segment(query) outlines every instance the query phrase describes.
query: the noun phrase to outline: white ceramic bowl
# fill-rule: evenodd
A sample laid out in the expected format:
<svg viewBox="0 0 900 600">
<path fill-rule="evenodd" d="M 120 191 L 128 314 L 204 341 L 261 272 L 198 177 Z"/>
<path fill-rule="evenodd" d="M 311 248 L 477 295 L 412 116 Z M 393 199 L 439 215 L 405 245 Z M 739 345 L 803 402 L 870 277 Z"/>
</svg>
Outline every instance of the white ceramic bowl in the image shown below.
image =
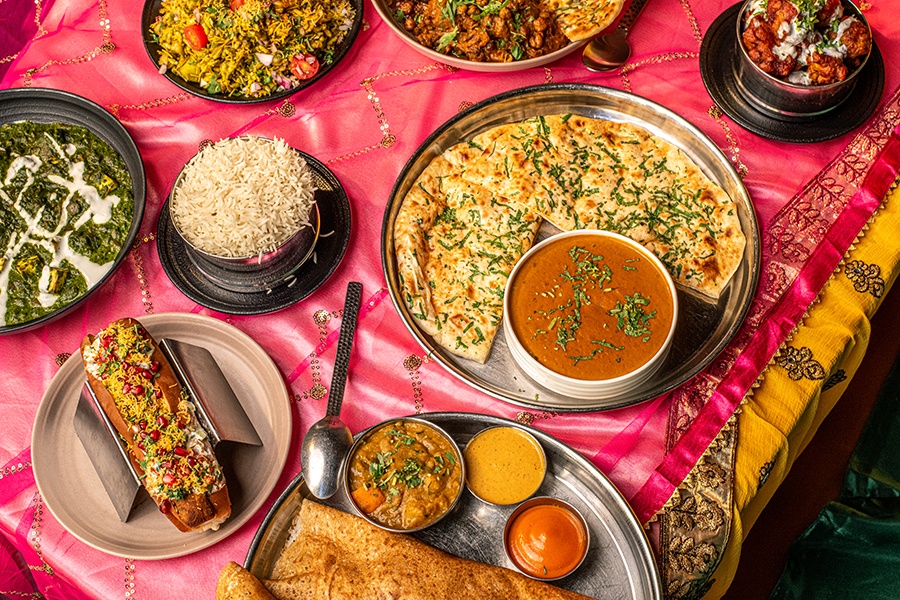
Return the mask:
<svg viewBox="0 0 900 600">
<path fill-rule="evenodd" d="M 614 232 L 591 230 L 575 230 L 553 236 L 532 247 L 518 262 L 511 273 L 505 290 L 503 324 L 509 351 L 518 366 L 534 381 L 545 388 L 572 398 L 593 400 L 616 397 L 650 378 L 664 362 L 672 343 L 678 319 L 678 301 L 674 282 L 661 261 L 651 252 L 635 241 Z M 656 353 L 642 365 L 625 374 L 607 379 L 585 380 L 563 375 L 547 367 L 530 354 L 518 338 L 511 322 L 510 300 L 518 273 L 545 247 L 564 238 L 587 235 L 611 238 L 632 248 L 657 267 L 664 279 L 671 295 L 673 312 L 672 321 L 663 343 Z"/>
</svg>

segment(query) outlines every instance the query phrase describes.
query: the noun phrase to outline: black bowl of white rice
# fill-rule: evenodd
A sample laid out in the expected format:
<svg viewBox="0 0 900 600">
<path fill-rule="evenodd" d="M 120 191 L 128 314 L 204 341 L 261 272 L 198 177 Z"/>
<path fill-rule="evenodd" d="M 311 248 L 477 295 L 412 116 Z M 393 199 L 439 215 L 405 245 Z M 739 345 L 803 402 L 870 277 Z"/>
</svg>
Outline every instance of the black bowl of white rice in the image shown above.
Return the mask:
<svg viewBox="0 0 900 600">
<path fill-rule="evenodd" d="M 242 136 L 223 140 L 206 146 L 188 162 L 177 177 L 169 197 L 169 212 L 174 231 L 184 244 L 188 258 L 208 278 L 221 287 L 235 292 L 255 292 L 289 282 L 296 272 L 312 255 L 319 233 L 319 214 L 315 199 L 316 188 L 312 173 L 302 153 L 288 146 L 283 140 L 251 136 Z"/>
</svg>

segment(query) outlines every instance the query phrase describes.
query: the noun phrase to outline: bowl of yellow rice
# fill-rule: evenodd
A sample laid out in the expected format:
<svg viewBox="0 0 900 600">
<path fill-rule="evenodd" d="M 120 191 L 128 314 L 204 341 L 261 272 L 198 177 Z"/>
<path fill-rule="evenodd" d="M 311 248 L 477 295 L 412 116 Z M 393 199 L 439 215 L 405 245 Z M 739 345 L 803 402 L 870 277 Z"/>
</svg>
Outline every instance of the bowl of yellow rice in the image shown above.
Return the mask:
<svg viewBox="0 0 900 600">
<path fill-rule="evenodd" d="M 363 12 L 363 0 L 147 0 L 143 8 L 142 23 L 145 49 L 162 76 L 187 92 L 215 101 L 234 103 L 247 103 L 271 101 L 286 97 L 315 83 L 336 65 L 349 50 L 361 27 Z"/>
</svg>

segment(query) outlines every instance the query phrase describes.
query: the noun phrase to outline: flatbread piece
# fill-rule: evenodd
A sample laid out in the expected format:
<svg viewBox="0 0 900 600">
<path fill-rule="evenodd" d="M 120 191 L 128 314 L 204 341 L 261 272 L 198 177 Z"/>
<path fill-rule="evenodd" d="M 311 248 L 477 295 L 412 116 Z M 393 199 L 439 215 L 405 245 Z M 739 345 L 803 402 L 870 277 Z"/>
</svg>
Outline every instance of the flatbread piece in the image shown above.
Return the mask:
<svg viewBox="0 0 900 600">
<path fill-rule="evenodd" d="M 538 216 L 474 183 L 462 179 L 446 159 L 438 157 L 425 169 L 403 201 L 394 222 L 394 238 L 401 294 L 413 318 L 437 343 L 460 356 L 484 363 L 489 353 L 491 342 L 501 321 L 505 285 L 513 266 L 530 247 L 540 224 Z"/>
<path fill-rule="evenodd" d="M 348 513 L 308 500 L 304 500 L 295 526 L 300 528 L 297 537 L 284 551 L 274 567 L 272 579 L 262 582 L 278 600 L 344 600 L 401 598 L 405 600 L 433 600 L 437 598 L 452 598 L 456 600 L 587 600 L 585 596 L 534 580 L 508 569 L 455 557 L 425 544 L 410 536 L 388 532 Z"/>
<path fill-rule="evenodd" d="M 574 41 L 584 40 L 593 37 L 608 27 L 616 18 L 622 9 L 625 0 L 547 0 L 546 4 L 556 16 L 557 24 L 569 40 Z"/>
</svg>

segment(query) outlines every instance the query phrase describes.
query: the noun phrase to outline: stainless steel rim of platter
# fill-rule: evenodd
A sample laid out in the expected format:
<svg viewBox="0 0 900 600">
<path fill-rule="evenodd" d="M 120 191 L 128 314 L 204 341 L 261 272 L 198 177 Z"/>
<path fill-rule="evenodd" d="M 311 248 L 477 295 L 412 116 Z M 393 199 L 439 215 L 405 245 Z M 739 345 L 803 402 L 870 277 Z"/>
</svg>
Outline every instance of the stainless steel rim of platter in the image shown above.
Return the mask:
<svg viewBox="0 0 900 600">
<path fill-rule="evenodd" d="M 526 430 L 538 439 L 547 455 L 547 476 L 535 496 L 550 496 L 570 503 L 583 514 L 590 530 L 590 546 L 584 563 L 575 572 L 553 584 L 599 599 L 658 600 L 662 598 L 661 580 L 647 537 L 630 507 L 615 486 L 590 462 L 569 446 L 540 431 L 503 418 L 471 413 L 448 413 L 415 414 L 441 427 L 450 434 L 462 449 L 475 434 L 491 426 L 511 426 Z M 484 503 L 465 490 L 456 508 L 442 521 L 424 530 L 411 535 L 432 546 L 461 557 L 481 562 L 513 568 L 504 551 L 503 534 L 506 521 L 517 505 L 501 507 Z M 307 498 L 314 500 L 302 476 L 298 475 L 275 502 L 260 526 L 249 549 L 244 566 L 258 578 L 268 578 L 292 531 L 293 522 L 302 501 Z M 325 504 L 353 513 L 350 500 L 343 488 Z"/>
<path fill-rule="evenodd" d="M 521 88 L 482 101 L 443 124 L 413 153 L 398 177 L 385 210 L 382 232 L 382 262 L 391 297 L 402 320 L 427 355 L 460 380 L 493 397 L 524 407 L 569 412 L 609 410 L 638 403 L 668 392 L 700 372 L 714 360 L 736 334 L 752 302 L 760 272 L 759 227 L 749 193 L 725 154 L 703 133 L 683 117 L 652 101 L 630 93 L 589 84 L 554 84 Z M 679 321 L 669 355 L 655 375 L 631 391 L 612 398 L 579 400 L 563 396 L 536 384 L 516 365 L 509 351 L 502 326 L 495 338 L 490 356 L 484 364 L 458 357 L 442 348 L 417 326 L 401 296 L 393 238 L 394 221 L 405 196 L 426 166 L 449 147 L 496 126 L 536 116 L 567 113 L 624 122 L 640 126 L 678 147 L 733 199 L 737 207 L 742 228 L 747 241 L 740 266 L 718 301 L 711 301 L 678 287 Z M 538 234 L 538 241 L 560 231 L 545 221 Z"/>
</svg>

